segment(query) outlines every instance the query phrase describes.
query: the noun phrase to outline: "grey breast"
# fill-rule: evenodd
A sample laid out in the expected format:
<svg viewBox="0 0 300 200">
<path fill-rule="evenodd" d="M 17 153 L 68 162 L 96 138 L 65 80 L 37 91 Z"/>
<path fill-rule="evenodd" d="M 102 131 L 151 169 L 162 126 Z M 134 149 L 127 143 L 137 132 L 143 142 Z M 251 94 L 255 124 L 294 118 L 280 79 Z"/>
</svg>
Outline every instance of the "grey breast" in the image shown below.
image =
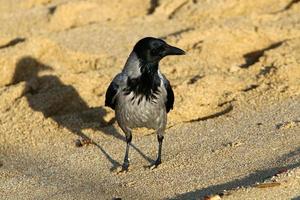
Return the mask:
<svg viewBox="0 0 300 200">
<path fill-rule="evenodd" d="M 137 77 L 141 75 L 140 70 L 139 61 L 137 57 L 133 51 L 130 55 L 126 63 L 122 72 L 119 76 L 119 85 L 120 87 L 117 96 L 116 116 L 118 122 L 121 128 L 132 128 L 145 127 L 153 129 L 157 129 L 162 128 L 166 125 L 166 115 L 165 104 L 167 93 L 164 87 L 163 81 L 161 81 L 158 94 L 156 99 L 145 100 L 147 99 L 142 96 L 135 97 L 133 101 L 132 99 L 134 94 L 132 91 L 129 95 L 125 95 L 123 90 L 126 86 L 127 78 L 129 77 L 133 78 Z M 158 71 L 159 76 L 161 80 L 163 79 L 162 74 Z M 139 102 L 139 97 L 141 99 Z"/>
<path fill-rule="evenodd" d="M 122 91 L 118 99 L 118 103 L 116 109 L 117 120 L 123 124 L 120 126 L 125 125 L 129 128 L 133 128 L 144 127 L 153 129 L 157 129 L 164 125 L 166 116 L 166 112 L 164 104 L 164 88 L 159 87 L 159 91 L 156 98 L 149 99 L 147 100 L 145 96 L 138 96 L 133 99 L 134 94 L 132 91 L 129 95 L 125 95 Z"/>
</svg>

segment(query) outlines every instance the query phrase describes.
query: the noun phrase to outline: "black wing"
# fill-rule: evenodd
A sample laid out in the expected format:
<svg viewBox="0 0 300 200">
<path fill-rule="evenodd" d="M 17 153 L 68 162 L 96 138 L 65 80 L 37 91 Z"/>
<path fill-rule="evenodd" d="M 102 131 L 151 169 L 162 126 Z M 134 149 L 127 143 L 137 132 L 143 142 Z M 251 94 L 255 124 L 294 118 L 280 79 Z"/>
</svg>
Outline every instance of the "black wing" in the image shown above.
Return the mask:
<svg viewBox="0 0 300 200">
<path fill-rule="evenodd" d="M 121 74 L 118 74 L 110 84 L 106 92 L 105 101 L 105 106 L 112 107 L 110 108 L 115 109 L 116 103 L 116 96 L 118 92 L 119 86 L 122 80 L 122 78 Z"/>
<path fill-rule="evenodd" d="M 167 93 L 167 99 L 165 103 L 167 114 L 172 108 L 173 110 L 174 100 L 174 94 L 171 86 L 169 81 L 164 77 L 164 85 L 166 89 Z"/>
</svg>

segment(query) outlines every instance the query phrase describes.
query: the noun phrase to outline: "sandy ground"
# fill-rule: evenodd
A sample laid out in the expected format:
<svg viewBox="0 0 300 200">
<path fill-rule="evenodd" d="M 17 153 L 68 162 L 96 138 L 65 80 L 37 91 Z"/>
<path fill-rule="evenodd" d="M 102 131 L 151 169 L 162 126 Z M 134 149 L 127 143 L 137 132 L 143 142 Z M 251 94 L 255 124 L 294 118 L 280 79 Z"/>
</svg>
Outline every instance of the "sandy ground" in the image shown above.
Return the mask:
<svg viewBox="0 0 300 200">
<path fill-rule="evenodd" d="M 0 0 L 0 185 L 0 199 L 7 199 L 221 199 L 300 199 L 300 4 L 298 0 L 254 0 L 250 1 L 228 0 L 164 0 L 152 1 L 130 0 L 119 1 L 87 0 Z M 152 171 L 147 168 L 156 156 L 157 144 L 155 135 L 150 130 L 136 130 L 130 154 L 132 164 L 128 173 L 118 175 L 117 170 L 122 161 L 125 148 L 124 136 L 115 122 L 113 111 L 103 106 L 105 91 L 113 76 L 120 71 L 135 42 L 143 36 L 161 37 L 170 43 L 187 51 L 187 56 L 165 58 L 161 63 L 161 70 L 170 80 L 175 92 L 175 109 L 170 113 L 163 151 L 163 165 Z M 79 148 L 75 147 L 75 141 L 81 134 L 89 137 L 95 143 Z"/>
</svg>

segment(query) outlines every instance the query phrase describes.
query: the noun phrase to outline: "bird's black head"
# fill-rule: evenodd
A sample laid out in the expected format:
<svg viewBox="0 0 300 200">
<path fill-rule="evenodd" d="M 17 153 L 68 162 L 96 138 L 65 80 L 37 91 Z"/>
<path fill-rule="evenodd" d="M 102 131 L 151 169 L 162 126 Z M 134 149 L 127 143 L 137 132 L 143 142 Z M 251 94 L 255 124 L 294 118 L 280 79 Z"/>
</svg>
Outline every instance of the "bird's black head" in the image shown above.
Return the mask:
<svg viewBox="0 0 300 200">
<path fill-rule="evenodd" d="M 134 47 L 133 52 L 137 57 L 139 62 L 138 65 L 141 74 L 135 72 L 137 69 L 136 64 L 127 66 L 128 70 L 134 71 L 133 75 L 139 74 L 139 77 L 129 77 L 127 80 L 127 86 L 125 95 L 129 94 L 133 91 L 136 97 L 140 95 L 146 96 L 146 99 L 149 100 L 153 98 L 155 99 L 158 92 L 158 88 L 161 83 L 161 79 L 158 73 L 158 65 L 160 60 L 166 56 L 171 55 L 182 55 L 186 53 L 184 51 L 176 47 L 169 45 L 163 40 L 151 37 L 146 37 L 137 42 L 137 43 Z"/>
<path fill-rule="evenodd" d="M 160 60 L 166 56 L 171 55 L 184 55 L 185 53 L 184 51 L 176 47 L 169 45 L 164 41 L 163 40 L 151 37 L 147 37 L 138 41 L 133 50 L 141 61 L 148 63 L 158 64 Z"/>
</svg>

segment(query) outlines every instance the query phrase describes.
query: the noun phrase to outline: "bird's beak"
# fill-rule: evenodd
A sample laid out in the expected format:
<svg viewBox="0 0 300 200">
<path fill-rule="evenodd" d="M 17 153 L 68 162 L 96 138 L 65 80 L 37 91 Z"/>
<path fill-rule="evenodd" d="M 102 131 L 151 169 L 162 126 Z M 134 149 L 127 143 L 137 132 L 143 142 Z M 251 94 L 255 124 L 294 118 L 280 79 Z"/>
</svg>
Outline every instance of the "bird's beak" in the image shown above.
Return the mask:
<svg viewBox="0 0 300 200">
<path fill-rule="evenodd" d="M 167 55 L 165 56 L 170 55 L 184 55 L 185 53 L 186 52 L 181 49 L 170 45 L 167 45 L 165 54 Z"/>
</svg>

